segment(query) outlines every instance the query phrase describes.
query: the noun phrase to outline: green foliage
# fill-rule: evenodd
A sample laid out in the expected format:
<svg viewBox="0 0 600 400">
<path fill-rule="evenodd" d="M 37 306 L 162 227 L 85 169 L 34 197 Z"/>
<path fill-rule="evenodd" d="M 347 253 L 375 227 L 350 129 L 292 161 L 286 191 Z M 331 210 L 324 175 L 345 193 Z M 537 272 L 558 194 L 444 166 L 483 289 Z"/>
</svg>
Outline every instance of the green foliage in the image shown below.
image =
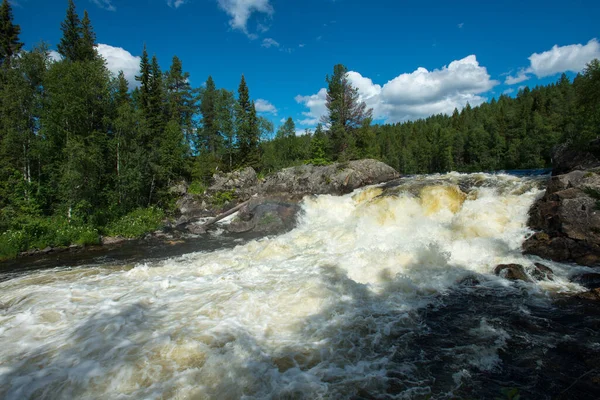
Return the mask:
<svg viewBox="0 0 600 400">
<path fill-rule="evenodd" d="M 49 247 L 67 246 L 71 244 L 86 245 L 99 244 L 99 235 L 98 230 L 89 225 L 70 222 L 66 218 L 54 217 L 47 218 L 41 217 L 18 221 L 9 229 L 0 234 L 0 259 L 5 259 L 15 257 L 19 252 L 31 249 L 42 249 Z"/>
<path fill-rule="evenodd" d="M 600 190 L 590 187 L 586 187 L 583 191 L 589 196 L 596 200 L 595 207 L 598 210 L 600 210 Z"/>
<path fill-rule="evenodd" d="M 211 203 L 216 207 L 221 207 L 228 203 L 232 202 L 236 199 L 236 195 L 235 190 L 231 190 L 227 191 L 219 191 L 214 194 L 211 199 Z"/>
<path fill-rule="evenodd" d="M 128 238 L 137 238 L 142 236 L 146 233 L 159 229 L 164 218 L 164 213 L 162 209 L 155 207 L 150 207 L 146 208 L 140 208 L 131 212 L 119 219 L 110 223 L 105 229 L 105 233 L 110 236 L 120 236 Z"/>
<path fill-rule="evenodd" d="M 195 180 L 189 185 L 188 189 L 188 193 L 194 195 L 201 195 L 205 193 L 207 187 L 200 181 Z"/>
</svg>

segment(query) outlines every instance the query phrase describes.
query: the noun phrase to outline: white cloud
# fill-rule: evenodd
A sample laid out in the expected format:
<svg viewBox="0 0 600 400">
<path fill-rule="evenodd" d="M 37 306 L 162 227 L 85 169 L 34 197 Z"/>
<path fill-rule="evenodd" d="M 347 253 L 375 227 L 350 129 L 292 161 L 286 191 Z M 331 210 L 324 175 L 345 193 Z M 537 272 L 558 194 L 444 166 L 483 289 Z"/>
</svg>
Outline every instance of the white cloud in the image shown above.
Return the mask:
<svg viewBox="0 0 600 400">
<path fill-rule="evenodd" d="M 278 42 L 271 38 L 264 38 L 261 46 L 266 48 L 275 47 L 279 47 L 280 45 Z"/>
<path fill-rule="evenodd" d="M 257 99 L 255 103 L 255 108 L 257 112 L 262 113 L 270 113 L 274 115 L 277 115 L 278 111 L 276 107 L 268 101 L 263 99 Z"/>
<path fill-rule="evenodd" d="M 534 74 L 540 78 L 568 71 L 573 72 L 579 72 L 583 70 L 586 64 L 596 58 L 600 58 L 600 43 L 594 38 L 584 45 L 580 44 L 561 46 L 554 45 L 551 50 L 546 51 L 542 53 L 533 53 L 529 58 L 530 62 L 530 66 L 527 71 Z"/>
<path fill-rule="evenodd" d="M 282 124 L 286 122 L 287 120 L 288 119 L 284 117 L 280 119 L 280 123 Z"/>
<path fill-rule="evenodd" d="M 262 13 L 272 17 L 274 10 L 269 0 L 217 0 L 219 7 L 231 17 L 229 23 L 232 28 L 241 31 L 251 38 L 256 38 L 256 35 L 248 32 L 248 22 L 253 13 Z M 265 25 L 261 24 L 257 27 L 262 33 L 268 29 Z"/>
<path fill-rule="evenodd" d="M 302 43 L 298 45 L 300 48 L 304 48 L 305 46 L 305 44 L 302 44 Z"/>
<path fill-rule="evenodd" d="M 58 52 L 54 50 L 50 50 L 48 53 L 49 59 L 56 62 L 57 61 L 61 61 L 63 58 Z"/>
<path fill-rule="evenodd" d="M 141 57 L 133 55 L 124 49 L 119 47 L 115 47 L 105 44 L 97 44 L 97 52 L 106 60 L 107 67 L 115 76 L 122 70 L 129 84 L 130 88 L 137 86 L 137 82 L 135 81 L 135 77 L 139 72 Z"/>
<path fill-rule="evenodd" d="M 447 66 L 431 71 L 421 67 L 411 73 L 404 73 L 386 83 L 382 86 L 354 71 L 348 72 L 348 78 L 354 87 L 358 88 L 360 97 L 373 111 L 375 118 L 393 122 L 416 119 L 442 113 L 451 114 L 455 108 L 461 109 L 468 103 L 474 106 L 483 103 L 486 99 L 479 95 L 488 91 L 498 84 L 498 81 L 491 80 L 486 68 L 479 65 L 475 56 L 471 55 L 460 60 L 454 61 Z M 322 88 L 317 94 L 306 96 L 295 96 L 297 102 L 305 105 L 310 110 L 303 113 L 307 118 L 298 122 L 304 125 L 311 125 L 319 121 L 320 117 L 327 114 L 326 104 L 326 89 Z"/>
<path fill-rule="evenodd" d="M 456 25 L 459 27 L 457 28 L 462 29 L 464 25 L 464 23 L 460 23 Z"/>
<path fill-rule="evenodd" d="M 167 2 L 168 6 L 176 9 L 187 2 L 187 0 L 167 0 Z"/>
<path fill-rule="evenodd" d="M 306 118 L 298 121 L 302 125 L 313 125 L 317 124 L 320 120 L 321 116 L 326 115 L 327 113 L 326 101 L 327 91 L 324 87 L 316 94 L 307 96 L 297 95 L 295 98 L 296 102 L 304 105 L 310 109 L 302 113 Z"/>
<path fill-rule="evenodd" d="M 531 78 L 527 75 L 525 70 L 521 69 L 520 71 L 519 69 L 517 76 L 508 75 L 505 81 L 505 84 L 510 85 L 512 85 L 520 83 L 525 81 Z"/>
<path fill-rule="evenodd" d="M 514 89 L 513 88 L 509 88 L 505 90 L 504 89 L 503 94 L 507 95 L 513 93 L 514 91 Z"/>
<path fill-rule="evenodd" d="M 105 9 L 109 11 L 116 11 L 116 9 L 112 4 L 112 0 L 90 0 L 99 7 Z"/>
</svg>

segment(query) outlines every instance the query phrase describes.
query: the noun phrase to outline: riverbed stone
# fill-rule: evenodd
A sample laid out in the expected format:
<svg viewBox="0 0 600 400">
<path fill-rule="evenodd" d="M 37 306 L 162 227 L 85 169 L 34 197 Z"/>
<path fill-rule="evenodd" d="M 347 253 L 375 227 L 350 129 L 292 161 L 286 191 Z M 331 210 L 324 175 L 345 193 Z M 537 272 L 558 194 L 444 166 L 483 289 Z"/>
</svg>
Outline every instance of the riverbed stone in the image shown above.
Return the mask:
<svg viewBox="0 0 600 400">
<path fill-rule="evenodd" d="M 553 270 L 543 264 L 539 263 L 536 262 L 531 272 L 531 276 L 535 279 L 539 281 L 542 280 L 553 280 Z"/>
<path fill-rule="evenodd" d="M 519 264 L 500 264 L 495 267 L 494 272 L 497 275 L 509 280 L 517 280 L 530 282 L 530 278 L 527 275 L 523 266 Z"/>
<path fill-rule="evenodd" d="M 600 288 L 600 273 L 585 273 L 581 274 L 571 277 L 570 281 L 581 285 L 589 289 L 595 289 Z"/>
</svg>

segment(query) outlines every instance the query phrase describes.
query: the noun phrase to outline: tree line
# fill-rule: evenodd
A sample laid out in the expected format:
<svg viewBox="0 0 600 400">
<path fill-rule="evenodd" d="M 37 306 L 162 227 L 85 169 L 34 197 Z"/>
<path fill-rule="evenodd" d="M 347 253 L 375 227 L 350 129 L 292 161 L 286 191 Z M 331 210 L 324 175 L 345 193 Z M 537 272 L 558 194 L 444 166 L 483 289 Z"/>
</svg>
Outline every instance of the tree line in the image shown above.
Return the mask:
<svg viewBox="0 0 600 400">
<path fill-rule="evenodd" d="M 14 24 L 10 2 L 3 0 L 0 9 L 0 235 L 0 256 L 4 253 L 55 241 L 54 225 L 72 233 L 62 238 L 62 242 L 72 241 L 77 234 L 85 237 L 82 242 L 97 240 L 98 233 L 119 233 L 116 227 L 130 225 L 122 219 L 148 214 L 160 219 L 162 210 L 172 210 L 175 197 L 169 189 L 182 179 L 208 186 L 214 171 L 229 171 L 250 165 L 263 175 L 284 167 L 305 163 L 321 164 L 367 157 L 380 159 L 403 173 L 420 173 L 549 167 L 552 147 L 561 142 L 582 143 L 598 134 L 600 119 L 600 65 L 596 59 L 571 82 L 564 74 L 556 84 L 521 90 L 515 98 L 503 96 L 473 108 L 467 105 L 462 111 L 404 123 L 373 125 L 373 116 L 349 81 L 345 65 L 335 65 L 332 76 L 327 76 L 327 113 L 315 130 L 297 136 L 294 121 L 289 117 L 272 138 L 273 124 L 258 114 L 243 75 L 236 93 L 216 86 L 210 75 L 201 88 L 193 88 L 179 58 L 175 55 L 168 70 L 162 71 L 156 56 L 151 57 L 144 45 L 136 84 L 127 81 L 122 71 L 114 77 L 97 51 L 96 37 L 87 11 L 80 19 L 73 0 L 69 0 L 58 50 L 61 60 L 52 60 L 44 43 L 24 52 L 18 24 Z M 146 229 L 153 224 L 139 223 Z"/>
</svg>

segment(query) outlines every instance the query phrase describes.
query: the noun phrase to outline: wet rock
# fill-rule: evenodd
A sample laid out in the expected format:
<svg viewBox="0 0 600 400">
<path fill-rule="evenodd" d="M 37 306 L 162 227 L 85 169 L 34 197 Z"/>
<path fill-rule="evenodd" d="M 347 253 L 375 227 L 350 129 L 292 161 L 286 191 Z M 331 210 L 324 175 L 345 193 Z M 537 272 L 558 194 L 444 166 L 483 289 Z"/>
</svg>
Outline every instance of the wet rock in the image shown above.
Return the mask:
<svg viewBox="0 0 600 400">
<path fill-rule="evenodd" d="M 470 287 L 479 285 L 481 283 L 479 277 L 474 275 L 469 275 L 461 279 L 456 282 L 457 285 Z"/>
<path fill-rule="evenodd" d="M 531 273 L 531 276 L 535 279 L 539 281 L 540 280 L 553 280 L 553 270 L 550 268 L 540 263 L 534 263 L 534 267 Z"/>
<path fill-rule="evenodd" d="M 53 251 L 53 248 L 49 246 L 45 248 L 41 250 L 40 249 L 40 253 L 45 254 L 47 254 Z"/>
<path fill-rule="evenodd" d="M 575 262 L 579 264 L 591 266 L 600 264 L 600 211 L 598 207 L 600 192 L 600 175 L 595 171 L 580 171 L 576 170 L 563 175 L 553 176 L 548 184 L 545 195 L 533 204 L 529 214 L 529 226 L 538 232 L 524 242 L 523 249 L 526 254 L 533 254 L 545 258 L 563 262 Z"/>
<path fill-rule="evenodd" d="M 494 270 L 495 274 L 509 280 L 513 280 L 530 281 L 530 279 L 527 275 L 523 266 L 518 264 L 501 264 L 496 266 Z"/>
<path fill-rule="evenodd" d="M 577 275 L 571 278 L 570 281 L 581 285 L 589 289 L 596 289 L 600 288 L 600 273 L 584 273 L 586 274 Z"/>
<path fill-rule="evenodd" d="M 186 226 L 187 231 L 192 234 L 197 235 L 203 234 L 206 233 L 206 230 L 201 223 L 197 222 L 195 222 Z"/>
<path fill-rule="evenodd" d="M 600 301 L 600 288 L 596 288 L 582 293 L 576 294 L 574 297 L 578 299 L 585 300 Z"/>
<path fill-rule="evenodd" d="M 235 219 L 228 225 L 227 229 L 231 232 L 239 233 L 250 231 L 267 234 L 273 234 L 287 232 L 295 227 L 297 215 L 300 209 L 298 204 L 280 199 L 274 198 L 252 198 L 248 204 L 241 209 Z"/>
</svg>

